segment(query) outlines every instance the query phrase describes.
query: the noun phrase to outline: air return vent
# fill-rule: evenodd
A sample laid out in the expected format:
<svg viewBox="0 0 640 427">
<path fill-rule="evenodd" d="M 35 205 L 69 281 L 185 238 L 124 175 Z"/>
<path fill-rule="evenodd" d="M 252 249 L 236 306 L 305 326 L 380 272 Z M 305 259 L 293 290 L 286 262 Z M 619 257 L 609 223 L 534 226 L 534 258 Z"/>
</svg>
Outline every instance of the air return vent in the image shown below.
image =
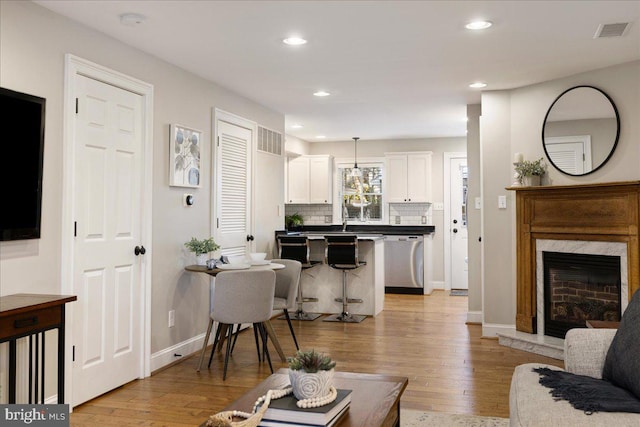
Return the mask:
<svg viewBox="0 0 640 427">
<path fill-rule="evenodd" d="M 258 136 L 257 149 L 260 151 L 277 155 L 282 155 L 282 149 L 283 141 L 282 134 L 266 128 L 259 126 L 258 129 Z"/>
<path fill-rule="evenodd" d="M 614 23 L 610 24 L 600 24 L 593 38 L 599 38 L 620 37 L 624 35 L 627 31 L 630 26 L 630 23 Z"/>
</svg>

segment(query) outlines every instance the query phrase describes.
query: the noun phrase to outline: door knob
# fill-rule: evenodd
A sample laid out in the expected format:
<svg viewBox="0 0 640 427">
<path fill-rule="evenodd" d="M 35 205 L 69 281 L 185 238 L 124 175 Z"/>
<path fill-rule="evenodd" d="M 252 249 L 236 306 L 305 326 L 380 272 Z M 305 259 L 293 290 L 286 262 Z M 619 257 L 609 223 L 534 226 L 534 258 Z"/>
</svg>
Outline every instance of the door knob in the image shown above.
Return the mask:
<svg viewBox="0 0 640 427">
<path fill-rule="evenodd" d="M 452 231 L 454 232 L 452 233 L 457 233 L 458 231 L 457 227 L 456 229 L 455 227 Z"/>
<path fill-rule="evenodd" d="M 456 220 L 455 218 L 453 221 L 454 224 L 457 224 L 458 222 L 457 218 Z"/>
<path fill-rule="evenodd" d="M 252 235 L 247 235 L 246 240 L 248 241 L 252 241 L 254 240 L 254 236 Z"/>
<path fill-rule="evenodd" d="M 146 252 L 146 248 L 145 250 L 144 246 L 136 246 L 134 249 L 134 253 L 136 256 L 140 255 L 144 255 Z"/>
</svg>

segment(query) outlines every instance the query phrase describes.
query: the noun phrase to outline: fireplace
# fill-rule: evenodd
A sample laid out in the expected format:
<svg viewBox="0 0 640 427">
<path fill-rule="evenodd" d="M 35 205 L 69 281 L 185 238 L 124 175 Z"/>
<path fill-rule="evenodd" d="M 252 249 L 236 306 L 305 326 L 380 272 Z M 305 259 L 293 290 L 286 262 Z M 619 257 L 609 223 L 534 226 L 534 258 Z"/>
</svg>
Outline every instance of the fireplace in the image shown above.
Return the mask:
<svg viewBox="0 0 640 427">
<path fill-rule="evenodd" d="M 542 252 L 544 279 L 544 334 L 562 339 L 570 328 L 585 327 L 586 320 L 596 320 L 619 321 L 621 314 L 621 274 L 620 257 L 616 256 L 558 252 Z"/>
</svg>

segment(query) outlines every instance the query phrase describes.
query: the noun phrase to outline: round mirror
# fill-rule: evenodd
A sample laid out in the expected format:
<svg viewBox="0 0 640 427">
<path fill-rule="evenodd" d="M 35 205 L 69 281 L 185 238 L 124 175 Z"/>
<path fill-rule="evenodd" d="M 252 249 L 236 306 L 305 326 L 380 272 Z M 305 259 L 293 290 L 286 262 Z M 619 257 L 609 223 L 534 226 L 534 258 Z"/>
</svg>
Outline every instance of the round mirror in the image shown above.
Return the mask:
<svg viewBox="0 0 640 427">
<path fill-rule="evenodd" d="M 549 162 L 558 170 L 568 175 L 577 176 L 586 175 L 595 171 L 604 165 L 612 155 L 618 142 L 620 127 L 619 115 L 616 106 L 608 95 L 599 89 L 591 86 L 578 86 L 569 89 L 559 95 L 551 105 L 545 117 L 542 132 L 543 146 Z"/>
</svg>

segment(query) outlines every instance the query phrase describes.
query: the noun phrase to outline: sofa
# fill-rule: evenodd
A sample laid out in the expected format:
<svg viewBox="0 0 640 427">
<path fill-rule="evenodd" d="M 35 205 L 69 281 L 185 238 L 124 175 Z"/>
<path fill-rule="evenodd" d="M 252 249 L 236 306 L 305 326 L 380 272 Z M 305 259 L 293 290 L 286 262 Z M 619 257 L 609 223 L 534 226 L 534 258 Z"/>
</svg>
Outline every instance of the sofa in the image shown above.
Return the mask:
<svg viewBox="0 0 640 427">
<path fill-rule="evenodd" d="M 549 426 L 576 427 L 595 426 L 636 427 L 640 426 L 640 414 L 616 412 L 597 412 L 587 416 L 584 411 L 574 409 L 570 403 L 564 400 L 555 400 L 550 393 L 550 389 L 539 384 L 540 375 L 532 370 L 538 367 L 546 367 L 552 369 L 561 369 L 553 366 L 541 364 L 525 364 L 516 367 L 512 378 L 509 401 L 510 405 L 510 425 L 514 427 Z M 596 378 L 601 378 L 606 356 L 616 331 L 612 329 L 570 329 L 565 338 L 565 370 L 575 374 L 590 376 Z"/>
</svg>

